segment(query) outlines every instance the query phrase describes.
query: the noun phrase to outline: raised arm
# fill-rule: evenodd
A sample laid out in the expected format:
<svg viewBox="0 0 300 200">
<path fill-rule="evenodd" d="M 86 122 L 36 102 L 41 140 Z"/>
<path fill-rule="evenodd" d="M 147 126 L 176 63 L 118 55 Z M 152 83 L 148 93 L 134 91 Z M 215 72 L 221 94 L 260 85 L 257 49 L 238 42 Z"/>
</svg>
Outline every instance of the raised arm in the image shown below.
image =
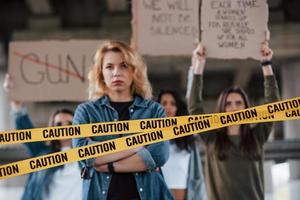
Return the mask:
<svg viewBox="0 0 300 200">
<path fill-rule="evenodd" d="M 203 74 L 205 66 L 206 60 L 206 53 L 205 48 L 201 45 L 203 44 L 199 44 L 195 50 L 193 51 L 192 58 L 192 65 L 189 70 L 188 78 L 187 91 L 187 95 L 186 95 L 188 107 L 189 114 L 194 115 L 200 114 L 204 114 L 203 97 Z M 205 134 L 200 134 L 200 137 L 205 144 L 207 144 L 211 135 L 210 133 L 203 133 Z"/>
<path fill-rule="evenodd" d="M 264 78 L 264 95 L 265 103 L 268 103 L 276 101 L 280 99 L 279 89 L 278 86 L 276 78 L 273 72 L 271 61 L 273 56 L 273 52 L 272 49 L 270 49 L 267 41 L 263 41 L 261 47 L 261 63 L 262 71 Z M 272 129 L 274 123 L 263 123 L 257 126 L 256 126 L 254 130 L 257 129 L 263 128 L 263 131 L 253 131 L 259 134 L 257 134 L 257 135 L 260 141 L 264 143 L 265 142 L 266 142 L 269 136 Z"/>
<path fill-rule="evenodd" d="M 276 101 L 280 99 L 280 96 L 278 86 L 275 75 L 274 75 L 272 67 L 272 63 L 271 61 L 273 56 L 273 52 L 272 49 L 269 48 L 268 42 L 264 41 L 261 46 L 261 60 L 262 70 L 264 78 L 264 94 L 266 103 L 272 102 Z"/>
<path fill-rule="evenodd" d="M 203 86 L 203 73 L 205 65 L 206 60 L 204 47 L 203 47 L 200 43 L 194 51 L 193 50 L 192 59 L 192 66 L 190 67 L 188 76 L 187 101 L 189 114 L 200 114 L 204 113 L 203 108 L 202 96 Z"/>
<path fill-rule="evenodd" d="M 29 129 L 34 128 L 34 127 L 25 107 L 22 102 L 18 101 L 12 101 L 10 102 L 11 108 L 11 110 L 16 130 Z M 36 156 L 38 155 L 49 148 L 50 147 L 46 146 L 44 142 L 32 142 L 28 143 L 24 143 L 28 151 L 31 156 Z M 3 86 L 6 92 L 7 92 L 14 87 L 13 79 L 12 78 L 9 74 L 6 74 L 4 81 Z"/>
</svg>

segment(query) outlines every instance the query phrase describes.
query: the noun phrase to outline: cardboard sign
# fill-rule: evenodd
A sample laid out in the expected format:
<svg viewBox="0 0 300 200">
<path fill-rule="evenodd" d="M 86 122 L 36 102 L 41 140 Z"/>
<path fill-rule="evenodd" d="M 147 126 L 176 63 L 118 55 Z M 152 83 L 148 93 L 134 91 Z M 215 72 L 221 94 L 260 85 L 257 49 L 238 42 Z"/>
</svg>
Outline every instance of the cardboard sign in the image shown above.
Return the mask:
<svg viewBox="0 0 300 200">
<path fill-rule="evenodd" d="M 133 17 L 132 30 L 133 28 L 132 46 L 140 53 L 146 55 L 191 55 L 192 50 L 194 49 L 199 37 L 199 0 L 133 0 L 132 13 L 133 11 Z"/>
<path fill-rule="evenodd" d="M 87 75 L 93 63 L 93 58 L 96 51 L 103 41 L 95 40 L 73 40 L 69 41 L 49 41 L 11 42 L 9 50 L 9 74 L 12 76 L 14 87 L 10 90 L 9 95 L 12 100 L 27 101 L 85 101 L 88 97 L 88 91 L 87 93 L 88 84 Z"/>
<path fill-rule="evenodd" d="M 242 59 L 247 58 L 260 59 L 260 50 L 261 42 L 268 38 L 268 33 L 269 33 L 267 25 L 268 21 L 268 8 L 266 0 L 212 0 L 210 1 L 202 1 L 201 14 L 201 40 L 207 51 L 207 57 L 227 59 L 234 58 L 238 58 Z"/>
</svg>

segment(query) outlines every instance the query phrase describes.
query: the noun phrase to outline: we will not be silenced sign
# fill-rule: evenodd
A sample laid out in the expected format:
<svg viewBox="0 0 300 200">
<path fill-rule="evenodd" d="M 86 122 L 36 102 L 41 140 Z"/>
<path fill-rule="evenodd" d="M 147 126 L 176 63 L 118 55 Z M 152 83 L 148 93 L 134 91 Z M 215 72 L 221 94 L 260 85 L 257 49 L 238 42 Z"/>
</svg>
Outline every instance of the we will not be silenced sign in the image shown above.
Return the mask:
<svg viewBox="0 0 300 200">
<path fill-rule="evenodd" d="M 199 37 L 199 0 L 133 0 L 132 12 L 133 14 L 133 22 L 132 27 L 133 31 L 132 42 L 132 46 L 136 48 L 142 55 L 190 55 L 192 51 L 195 47 Z"/>
</svg>

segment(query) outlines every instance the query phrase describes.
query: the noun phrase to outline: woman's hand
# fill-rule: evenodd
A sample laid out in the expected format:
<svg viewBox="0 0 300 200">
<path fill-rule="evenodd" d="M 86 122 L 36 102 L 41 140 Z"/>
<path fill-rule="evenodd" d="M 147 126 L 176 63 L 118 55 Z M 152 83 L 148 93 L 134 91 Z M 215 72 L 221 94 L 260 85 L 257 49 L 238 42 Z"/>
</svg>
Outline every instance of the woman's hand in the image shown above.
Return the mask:
<svg viewBox="0 0 300 200">
<path fill-rule="evenodd" d="M 194 51 L 193 50 L 192 59 L 192 65 L 194 73 L 195 74 L 203 74 L 203 72 L 206 60 L 206 51 L 204 47 L 200 42 Z"/>
<path fill-rule="evenodd" d="M 273 75 L 273 71 L 272 67 L 271 62 L 273 56 L 273 52 L 269 45 L 268 41 L 263 41 L 261 45 L 261 51 L 260 49 L 261 55 L 261 62 L 263 74 L 265 76 L 269 76 Z"/>
<path fill-rule="evenodd" d="M 101 165 L 95 165 L 94 167 L 96 171 L 101 172 L 109 172 L 108 168 L 108 164 L 105 164 Z"/>
<path fill-rule="evenodd" d="M 5 77 L 3 84 L 3 87 L 6 92 L 10 92 L 8 91 L 14 87 L 14 84 L 12 78 L 10 74 L 6 74 Z"/>
<path fill-rule="evenodd" d="M 271 48 L 270 49 L 268 41 L 264 41 L 263 43 L 262 41 L 261 47 L 261 51 L 260 49 L 261 55 L 261 62 L 267 61 L 271 61 L 273 56 L 273 52 Z"/>
<path fill-rule="evenodd" d="M 12 89 L 14 88 L 14 83 L 12 78 L 10 74 L 6 74 L 5 77 L 3 85 L 4 90 L 7 92 L 8 92 Z M 15 111 L 17 112 L 20 111 L 23 105 L 23 103 L 19 101 L 11 101 L 10 104 L 11 104 L 11 108 Z"/>
</svg>

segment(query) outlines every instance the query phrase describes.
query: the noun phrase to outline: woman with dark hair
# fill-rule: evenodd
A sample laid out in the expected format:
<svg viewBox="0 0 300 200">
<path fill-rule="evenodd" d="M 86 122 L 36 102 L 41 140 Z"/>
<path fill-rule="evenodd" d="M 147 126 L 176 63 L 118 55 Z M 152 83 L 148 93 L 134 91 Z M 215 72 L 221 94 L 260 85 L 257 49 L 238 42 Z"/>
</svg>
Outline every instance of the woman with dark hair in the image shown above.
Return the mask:
<svg viewBox="0 0 300 200">
<path fill-rule="evenodd" d="M 170 141 L 170 155 L 169 159 L 166 163 L 162 168 L 162 171 L 166 182 L 173 195 L 176 200 L 187 200 L 198 199 L 200 200 L 207 199 L 207 197 L 202 170 L 202 167 L 199 149 L 199 144 L 197 140 L 198 134 L 179 138 Z M 187 107 L 176 92 L 171 90 L 165 90 L 160 92 L 158 97 L 158 101 L 165 109 L 167 117 L 171 117 L 178 116 L 188 115 Z"/>
<path fill-rule="evenodd" d="M 74 163 L 71 163 L 61 166 L 35 172 L 29 174 L 21 200 L 82 200 L 82 181 L 80 175 L 80 169 L 78 163 Z M 66 150 L 71 149 L 72 139 L 66 139 L 64 140 L 52 140 L 48 142 L 36 142 L 24 143 L 24 145 L 27 149 L 30 156 L 35 157 Z M 25 129 L 32 129 L 34 127 L 25 107 L 21 102 L 12 101 L 11 106 L 15 124 L 15 128 L 18 130 Z M 49 119 L 48 126 L 64 126 L 72 124 L 73 112 L 68 109 L 58 109 L 53 113 Z M 13 85 L 13 81 L 10 75 L 6 75 L 4 83 L 4 89 L 9 90 Z"/>
<path fill-rule="evenodd" d="M 263 145 L 267 140 L 272 128 L 273 123 L 255 124 L 235 125 L 223 128 L 200 135 L 205 144 L 205 178 L 208 195 L 209 200 L 225 200 L 240 199 L 259 200 L 264 199 L 264 181 L 263 166 L 264 156 Z M 203 72 L 205 64 L 205 48 L 200 44 L 193 53 L 191 72 L 189 78 L 189 85 L 187 93 L 188 103 L 188 108 L 191 114 L 199 114 L 203 113 L 202 95 L 203 85 Z M 272 70 L 271 61 L 273 53 L 269 47 L 267 42 L 263 42 L 261 48 L 261 62 L 264 79 L 265 99 L 266 103 L 279 100 L 279 92 L 276 80 Z M 248 98 L 245 92 L 240 87 L 232 87 L 226 89 L 220 94 L 215 112 L 230 112 L 248 108 L 250 106 Z"/>
</svg>

